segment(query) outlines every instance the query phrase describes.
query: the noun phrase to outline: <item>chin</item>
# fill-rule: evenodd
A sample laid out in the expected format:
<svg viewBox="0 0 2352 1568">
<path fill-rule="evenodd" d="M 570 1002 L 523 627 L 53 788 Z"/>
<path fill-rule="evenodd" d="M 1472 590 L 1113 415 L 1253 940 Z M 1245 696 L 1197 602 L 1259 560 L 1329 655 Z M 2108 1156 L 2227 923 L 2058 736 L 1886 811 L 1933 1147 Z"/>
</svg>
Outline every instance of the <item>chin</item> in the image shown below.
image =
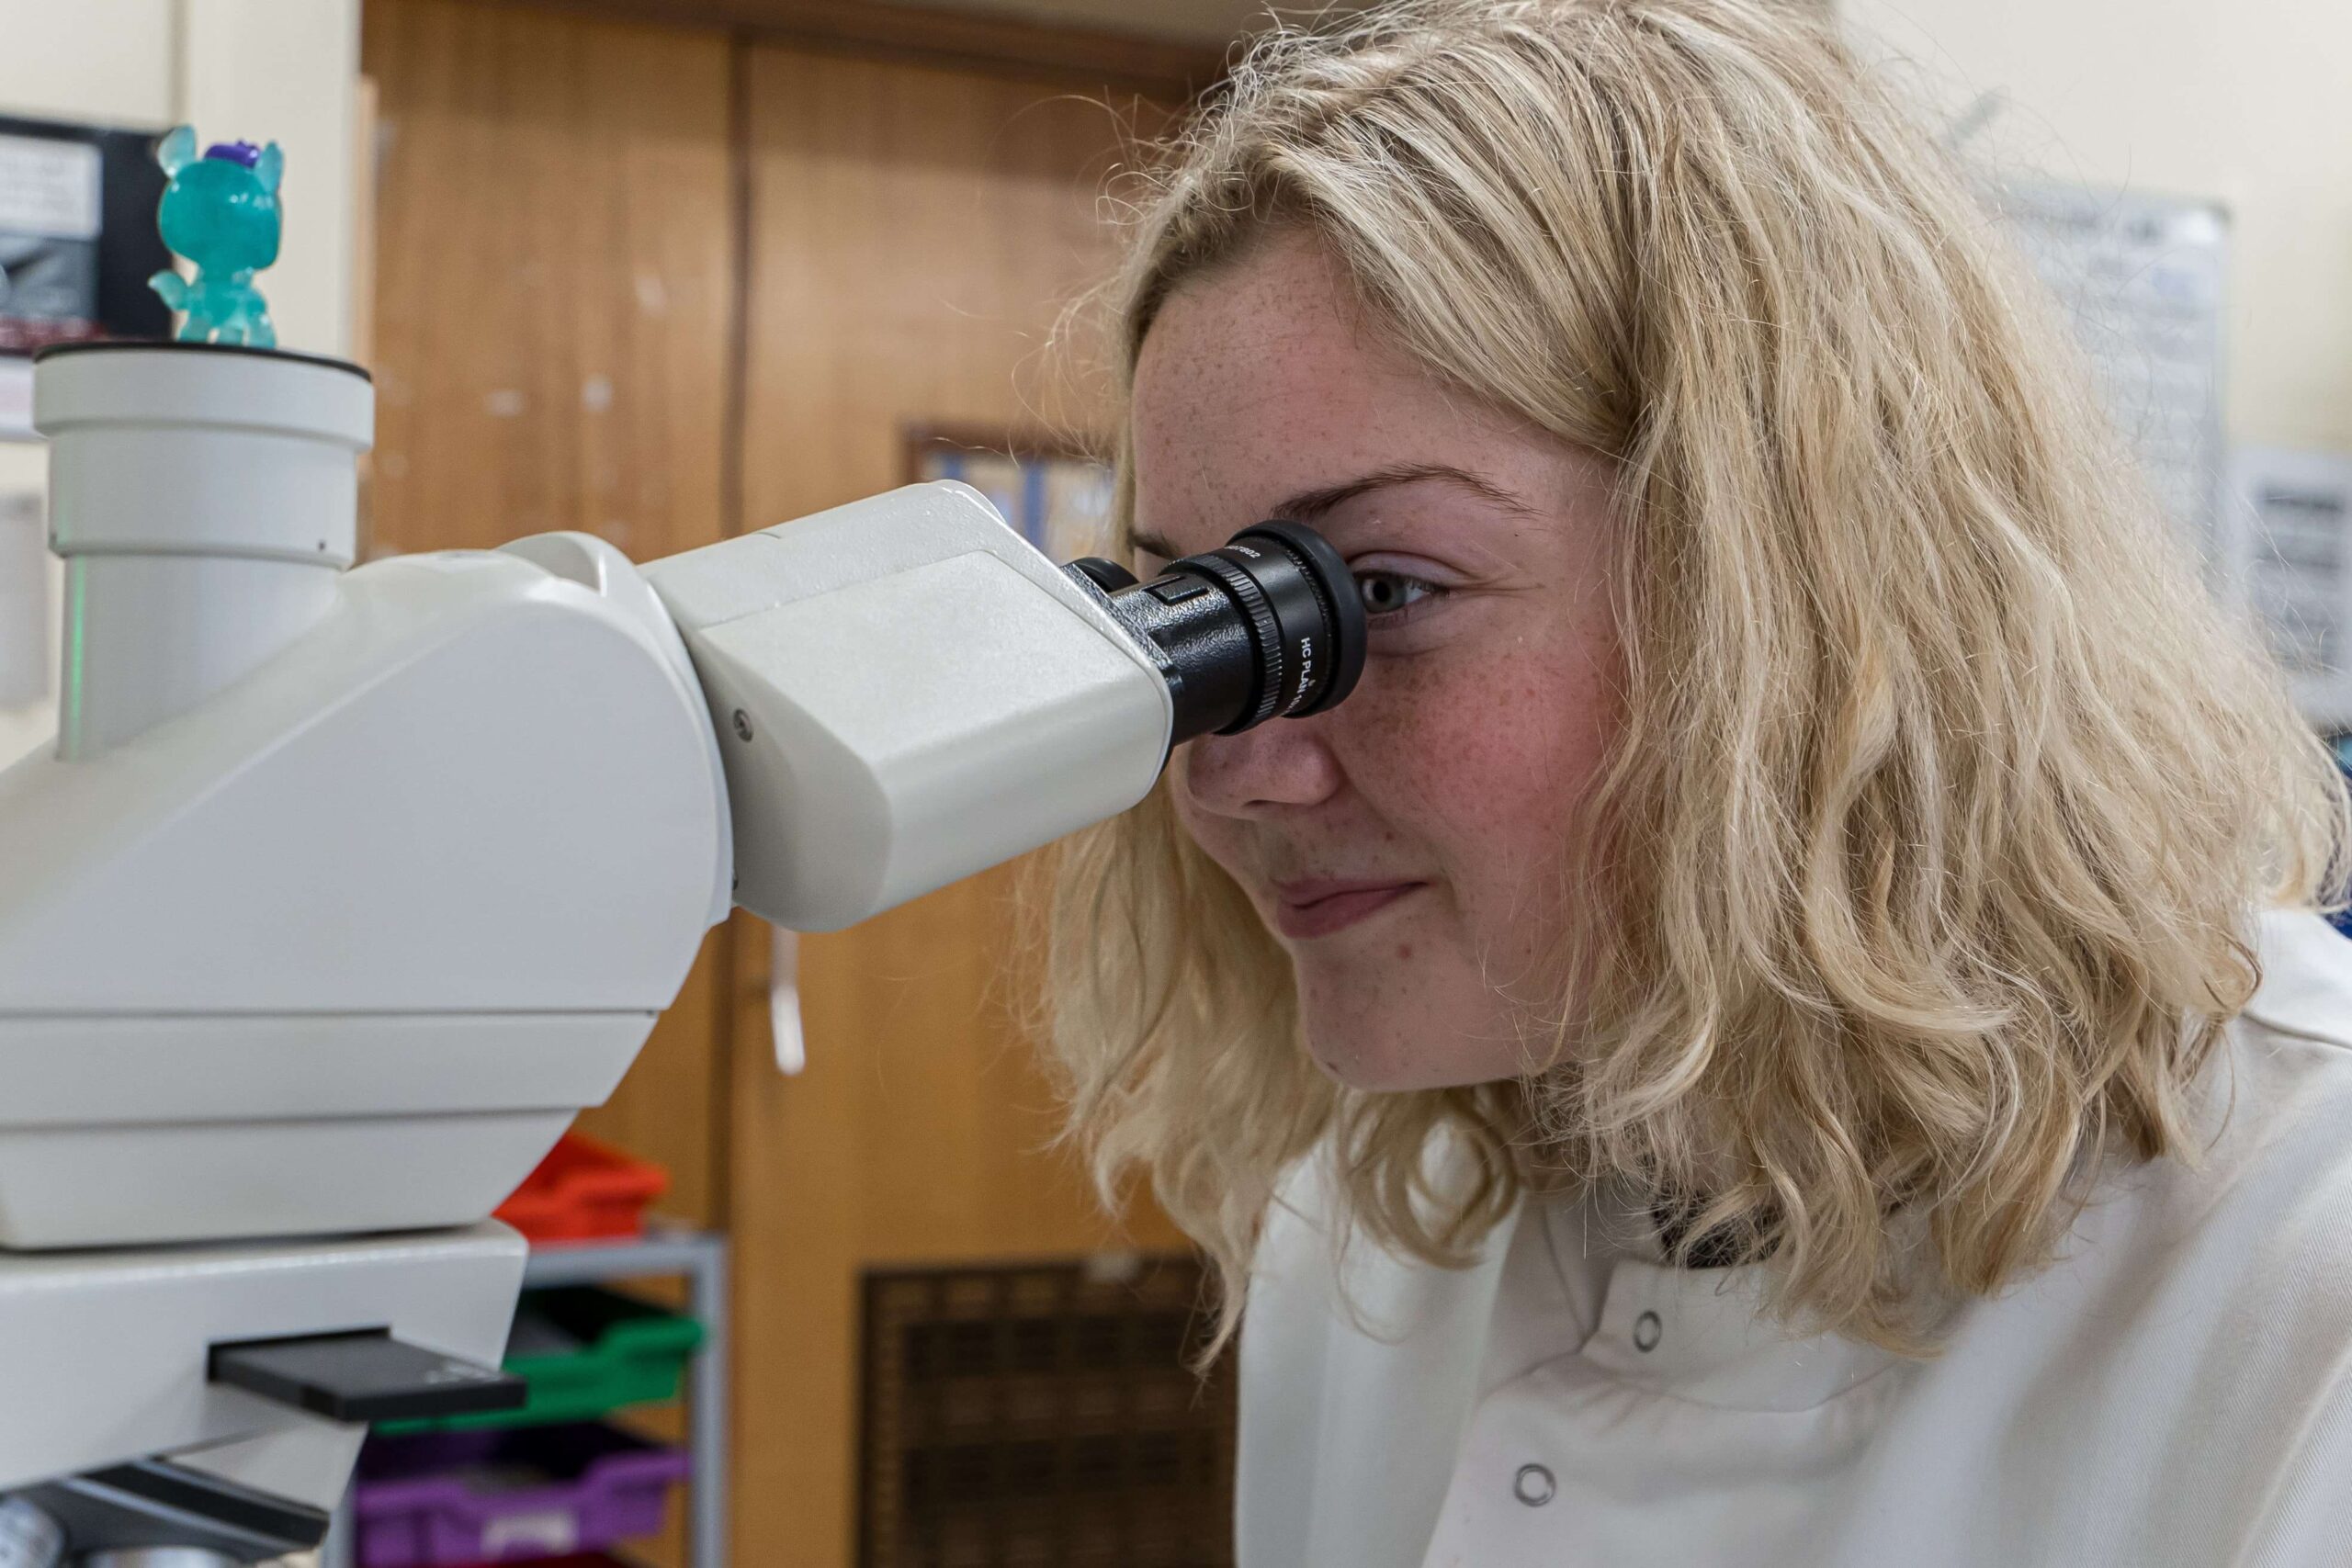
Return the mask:
<svg viewBox="0 0 2352 1568">
<path fill-rule="evenodd" d="M 1331 1039 L 1311 1029 L 1306 1035 L 1308 1052 L 1318 1067 L 1329 1077 L 1346 1088 L 1370 1093 L 1396 1092 L 1419 1087 L 1408 1073 L 1398 1072 L 1399 1064 L 1385 1042 L 1368 1045 L 1363 1038 Z"/>
<path fill-rule="evenodd" d="M 1328 1077 L 1349 1089 L 1367 1093 L 1395 1093 L 1461 1087 L 1526 1077 L 1533 1067 L 1507 1007 L 1489 992 L 1458 998 L 1458 1005 L 1408 1007 L 1401 1011 L 1393 1005 L 1372 1008 L 1346 1005 L 1351 987 L 1335 998 L 1312 983 L 1303 987 L 1299 998 L 1302 1038 L 1312 1059 Z"/>
<path fill-rule="evenodd" d="M 1304 1032 L 1309 1055 L 1327 1076 L 1347 1088 L 1364 1093 L 1396 1093 L 1454 1087 L 1517 1075 L 1516 1067 L 1506 1065 L 1490 1071 L 1483 1051 L 1464 1052 L 1424 1035 L 1408 1038 L 1376 1025 L 1367 1026 L 1357 1020 L 1316 1021 L 1310 1017 Z"/>
</svg>

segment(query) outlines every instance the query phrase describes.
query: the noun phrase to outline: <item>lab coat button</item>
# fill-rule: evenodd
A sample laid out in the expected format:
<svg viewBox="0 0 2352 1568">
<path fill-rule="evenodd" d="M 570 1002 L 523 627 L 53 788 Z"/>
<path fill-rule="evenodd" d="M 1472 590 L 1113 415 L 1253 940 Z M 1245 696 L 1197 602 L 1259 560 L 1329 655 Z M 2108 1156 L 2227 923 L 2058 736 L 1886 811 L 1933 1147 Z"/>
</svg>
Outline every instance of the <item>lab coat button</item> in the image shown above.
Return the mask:
<svg viewBox="0 0 2352 1568">
<path fill-rule="evenodd" d="M 1662 1337 L 1662 1320 L 1656 1311 L 1645 1311 L 1636 1318 L 1633 1327 L 1633 1342 L 1638 1351 L 1648 1353 L 1656 1348 Z"/>
<path fill-rule="evenodd" d="M 1528 1506 L 1542 1506 L 1553 1499 L 1556 1492 L 1556 1483 L 1553 1474 L 1545 1466 L 1531 1463 L 1520 1467 L 1514 1479 L 1513 1493 L 1518 1501 Z"/>
</svg>

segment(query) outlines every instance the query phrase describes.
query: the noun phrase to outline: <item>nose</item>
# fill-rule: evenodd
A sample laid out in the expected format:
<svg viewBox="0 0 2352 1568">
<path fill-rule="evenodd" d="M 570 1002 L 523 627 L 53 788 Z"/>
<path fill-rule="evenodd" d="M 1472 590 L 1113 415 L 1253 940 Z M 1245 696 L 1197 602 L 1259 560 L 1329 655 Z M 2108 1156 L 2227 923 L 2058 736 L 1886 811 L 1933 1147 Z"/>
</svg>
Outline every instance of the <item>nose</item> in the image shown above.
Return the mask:
<svg viewBox="0 0 2352 1568">
<path fill-rule="evenodd" d="M 1324 722 L 1319 717 L 1269 722 L 1238 735 L 1205 735 L 1186 744 L 1179 757 L 1183 786 L 1198 807 L 1229 817 L 1261 818 L 1319 805 L 1337 793 L 1344 778 L 1339 761 L 1324 736 Z"/>
</svg>

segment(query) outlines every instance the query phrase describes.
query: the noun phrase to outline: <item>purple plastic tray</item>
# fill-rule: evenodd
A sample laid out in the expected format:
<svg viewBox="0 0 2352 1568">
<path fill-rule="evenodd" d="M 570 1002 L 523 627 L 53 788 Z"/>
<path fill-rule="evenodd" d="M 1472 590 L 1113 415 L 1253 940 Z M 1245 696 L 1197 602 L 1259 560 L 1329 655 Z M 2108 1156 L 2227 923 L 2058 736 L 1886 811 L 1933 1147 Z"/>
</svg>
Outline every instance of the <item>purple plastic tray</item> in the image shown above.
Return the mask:
<svg viewBox="0 0 2352 1568">
<path fill-rule="evenodd" d="M 403 1568 L 563 1555 L 657 1532 L 663 1527 L 669 1490 L 690 1472 L 687 1453 L 594 1424 L 419 1434 L 369 1440 L 357 1463 L 354 1497 L 357 1561 L 367 1568 Z"/>
</svg>

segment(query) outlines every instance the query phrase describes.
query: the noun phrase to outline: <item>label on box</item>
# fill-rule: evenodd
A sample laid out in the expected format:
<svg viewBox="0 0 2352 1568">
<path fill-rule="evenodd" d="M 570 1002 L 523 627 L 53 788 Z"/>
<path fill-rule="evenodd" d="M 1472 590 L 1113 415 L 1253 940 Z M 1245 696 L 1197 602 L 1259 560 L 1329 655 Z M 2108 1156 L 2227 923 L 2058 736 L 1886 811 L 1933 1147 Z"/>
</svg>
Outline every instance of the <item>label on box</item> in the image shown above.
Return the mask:
<svg viewBox="0 0 2352 1568">
<path fill-rule="evenodd" d="M 483 1530 L 483 1551 L 491 1559 L 567 1555 L 578 1550 L 577 1518 L 568 1510 L 545 1510 L 501 1516 L 489 1521 Z"/>
</svg>

